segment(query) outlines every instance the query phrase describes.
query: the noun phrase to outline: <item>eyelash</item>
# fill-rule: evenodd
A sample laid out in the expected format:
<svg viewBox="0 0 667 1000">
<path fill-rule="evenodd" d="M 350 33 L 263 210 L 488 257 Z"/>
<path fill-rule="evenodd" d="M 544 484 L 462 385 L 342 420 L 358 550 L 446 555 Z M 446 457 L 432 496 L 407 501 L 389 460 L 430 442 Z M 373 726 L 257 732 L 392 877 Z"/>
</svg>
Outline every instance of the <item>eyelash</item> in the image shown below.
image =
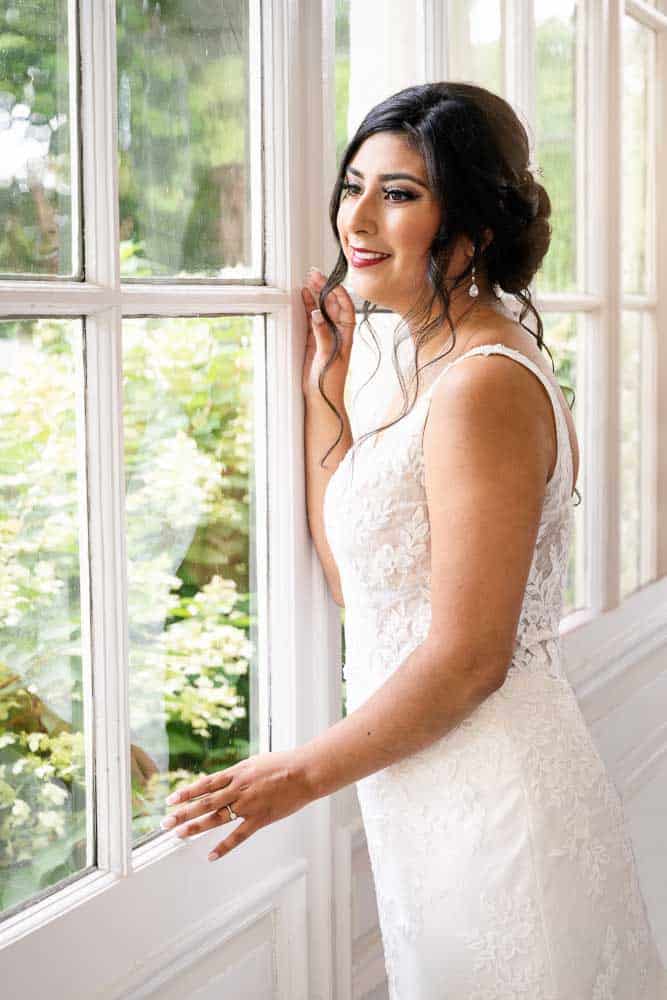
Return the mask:
<svg viewBox="0 0 667 1000">
<path fill-rule="evenodd" d="M 390 189 L 382 189 L 388 194 L 400 194 L 405 197 L 394 203 L 400 203 L 404 200 L 414 200 L 415 196 L 410 192 L 400 189 Z M 359 185 L 351 184 L 348 181 L 344 181 L 342 187 L 343 191 L 350 191 L 354 188 L 360 190 Z"/>
</svg>

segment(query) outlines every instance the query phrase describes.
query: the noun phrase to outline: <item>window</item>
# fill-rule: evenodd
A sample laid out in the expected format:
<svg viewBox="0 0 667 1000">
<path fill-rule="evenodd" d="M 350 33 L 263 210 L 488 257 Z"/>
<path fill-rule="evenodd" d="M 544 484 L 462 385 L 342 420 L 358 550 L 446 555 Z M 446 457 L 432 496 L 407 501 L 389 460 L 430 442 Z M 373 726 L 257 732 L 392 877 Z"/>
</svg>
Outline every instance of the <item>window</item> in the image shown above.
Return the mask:
<svg viewBox="0 0 667 1000">
<path fill-rule="evenodd" d="M 656 399 L 657 391 L 656 378 L 657 326 L 655 314 L 656 292 L 656 152 L 657 137 L 655 112 L 657 100 L 656 73 L 656 30 L 625 13 L 622 26 L 623 84 L 621 127 L 622 148 L 632 153 L 622 157 L 622 284 L 620 420 L 620 471 L 621 598 L 625 597 L 656 578 L 655 530 L 653 524 L 656 502 L 655 487 L 657 459 L 653 429 L 657 419 Z"/>
<path fill-rule="evenodd" d="M 267 331 L 274 319 L 260 297 L 266 282 L 264 181 L 262 171 L 260 3 L 250 0 L 191 6 L 117 0 L 114 40 L 94 31 L 90 6 L 51 0 L 12 5 L 0 17 L 0 173 L 2 302 L 0 321 L 0 473 L 2 552 L 0 596 L 0 917 L 8 928 L 86 877 L 141 863 L 138 850 L 165 843 L 159 825 L 170 790 L 270 746 L 267 658 L 265 452 Z"/>
</svg>

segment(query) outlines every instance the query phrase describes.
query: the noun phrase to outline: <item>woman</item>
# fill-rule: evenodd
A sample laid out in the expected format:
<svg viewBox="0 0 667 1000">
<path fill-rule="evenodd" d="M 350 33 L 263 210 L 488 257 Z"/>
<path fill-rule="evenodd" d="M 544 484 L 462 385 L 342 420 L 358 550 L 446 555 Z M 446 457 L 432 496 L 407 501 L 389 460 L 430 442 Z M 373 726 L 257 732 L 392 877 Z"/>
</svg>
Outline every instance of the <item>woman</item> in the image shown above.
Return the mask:
<svg viewBox="0 0 667 1000">
<path fill-rule="evenodd" d="M 368 112 L 344 154 L 331 203 L 331 219 L 341 254 L 328 280 L 314 270 L 302 294 L 312 321 L 303 364 L 309 526 L 333 596 L 345 608 L 347 717 L 307 744 L 287 753 L 263 754 L 196 782 L 173 799 L 192 803 L 172 816 L 172 825 L 209 815 L 181 830 L 184 837 L 241 815 L 245 821 L 215 850 L 218 857 L 265 825 L 355 781 L 372 864 L 391 1000 L 656 1000 L 667 996 L 667 979 L 652 937 L 619 795 L 599 756 L 562 667 L 559 637 L 579 456 L 573 419 L 542 352 L 542 325 L 526 291 L 549 246 L 549 197 L 529 170 L 526 131 L 507 102 L 481 88 L 459 82 L 407 87 Z M 355 322 L 354 305 L 340 284 L 350 266 L 354 290 L 369 304 L 398 312 L 414 345 L 415 379 L 388 410 L 378 432 L 354 440 L 343 400 Z M 524 307 L 518 321 L 503 305 L 497 290 L 516 295 Z M 537 318 L 537 339 L 521 321 L 529 308 Z"/>
</svg>

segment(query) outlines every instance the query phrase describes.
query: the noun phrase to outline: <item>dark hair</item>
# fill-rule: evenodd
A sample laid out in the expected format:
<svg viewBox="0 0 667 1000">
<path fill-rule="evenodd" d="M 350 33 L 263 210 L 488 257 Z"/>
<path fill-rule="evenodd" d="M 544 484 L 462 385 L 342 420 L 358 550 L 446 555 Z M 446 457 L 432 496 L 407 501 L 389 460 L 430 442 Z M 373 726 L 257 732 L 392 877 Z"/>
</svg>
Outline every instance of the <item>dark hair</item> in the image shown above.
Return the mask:
<svg viewBox="0 0 667 1000">
<path fill-rule="evenodd" d="M 340 243 L 337 220 L 348 164 L 365 140 L 375 133 L 386 131 L 402 134 L 423 157 L 430 186 L 435 191 L 446 214 L 430 248 L 428 267 L 431 291 L 425 286 L 429 301 L 418 301 L 396 330 L 406 325 L 407 318 L 428 317 L 437 299 L 443 310 L 416 330 L 416 360 L 431 331 L 440 327 L 445 317 L 451 330 L 452 347 L 427 363 L 432 364 L 454 349 L 457 337 L 450 313 L 450 294 L 444 283 L 451 254 L 461 234 L 474 243 L 474 254 L 468 265 L 454 280 L 453 289 L 464 283 L 473 268 L 486 275 L 490 289 L 497 287 L 515 296 L 522 304 L 518 322 L 536 338 L 539 349 L 546 347 L 555 372 L 553 357 L 543 338 L 543 323 L 531 299 L 529 285 L 548 251 L 551 236 L 549 195 L 529 170 L 529 144 L 526 130 L 512 107 L 503 99 L 485 88 L 468 83 L 445 81 L 408 87 L 385 99 L 368 112 L 343 153 L 329 206 L 330 221 L 341 252 L 319 296 L 319 307 L 334 336 L 334 347 L 319 377 L 320 392 L 341 421 L 341 431 L 322 461 L 339 442 L 344 425 L 340 413 L 323 390 L 324 375 L 340 351 L 341 338 L 326 308 L 325 299 L 332 289 L 344 281 L 348 265 Z M 407 410 L 404 381 L 396 363 L 401 336 L 394 340 L 394 365 L 404 396 L 404 417 L 413 408 L 419 390 L 419 366 L 416 371 L 415 399 Z M 361 326 L 367 325 L 378 347 L 369 317 L 378 307 L 365 300 Z M 523 322 L 529 310 L 537 319 L 537 335 Z M 359 441 L 392 425 L 394 421 L 362 435 Z M 492 231 L 491 241 L 484 246 L 486 229 Z M 574 404 L 574 389 L 563 385 L 572 393 L 571 409 Z"/>
</svg>

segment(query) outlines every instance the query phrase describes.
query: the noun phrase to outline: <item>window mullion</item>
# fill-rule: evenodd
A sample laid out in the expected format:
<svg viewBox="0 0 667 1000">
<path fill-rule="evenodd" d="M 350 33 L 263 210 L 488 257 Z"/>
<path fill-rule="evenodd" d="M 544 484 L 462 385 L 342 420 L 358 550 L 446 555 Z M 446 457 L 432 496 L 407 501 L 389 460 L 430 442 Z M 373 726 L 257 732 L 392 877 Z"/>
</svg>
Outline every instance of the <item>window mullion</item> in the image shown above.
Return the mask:
<svg viewBox="0 0 667 1000">
<path fill-rule="evenodd" d="M 592 437 L 588 444 L 594 451 L 597 468 L 591 480 L 605 485 L 598 492 L 595 502 L 595 533 L 592 537 L 594 572 L 593 608 L 597 612 L 612 609 L 620 603 L 620 548 L 620 463 L 621 429 L 620 359 L 622 325 L 622 103 L 623 99 L 622 50 L 623 0 L 609 0 L 601 14 L 600 32 L 592 37 L 599 37 L 607 54 L 602 81 L 602 105 L 604 112 L 599 115 L 599 121 L 607 122 L 607 129 L 600 129 L 601 160 L 606 166 L 606 185 L 600 217 L 607 229 L 599 245 L 606 250 L 603 275 L 605 307 L 601 314 L 600 333 L 591 352 L 590 373 L 599 372 L 596 390 L 588 397 L 597 400 L 597 420 L 592 423 Z"/>
<path fill-rule="evenodd" d="M 504 97 L 521 116 L 530 122 L 532 128 L 535 121 L 535 52 L 534 42 L 535 36 L 533 0 L 506 0 L 503 6 L 503 32 L 506 42 L 504 46 L 504 74 L 506 90 Z M 535 135 L 530 135 L 532 159 Z"/>
<path fill-rule="evenodd" d="M 122 359 L 119 256 L 116 74 L 115 0 L 79 0 L 82 79 L 81 100 L 81 153 L 83 169 L 84 263 L 85 282 L 94 282 L 109 307 L 87 315 L 85 333 L 85 385 L 89 551 L 90 562 L 92 693 L 95 758 L 98 867 L 124 876 L 129 871 L 131 844 L 130 775 L 130 744 L 128 682 L 127 572 L 125 548 L 125 500 L 122 413 Z"/>
<path fill-rule="evenodd" d="M 427 82 L 436 82 L 450 78 L 450 71 L 447 40 L 449 36 L 450 5 L 439 0 L 421 0 L 418 10 L 422 34 L 422 81 Z"/>
<path fill-rule="evenodd" d="M 667 330 L 667 192 L 664 183 L 656 186 L 656 259 L 655 274 L 657 305 L 655 316 L 656 342 L 656 386 L 657 404 L 656 445 L 658 458 L 656 510 L 657 524 L 656 551 L 656 573 L 658 578 L 667 575 L 667 339 L 663 336 L 657 336 L 657 331 Z M 659 31 L 656 42 L 656 61 L 657 65 L 656 88 L 657 101 L 656 106 L 655 163 L 660 164 L 667 162 L 667 40 L 667 30 Z"/>
</svg>

